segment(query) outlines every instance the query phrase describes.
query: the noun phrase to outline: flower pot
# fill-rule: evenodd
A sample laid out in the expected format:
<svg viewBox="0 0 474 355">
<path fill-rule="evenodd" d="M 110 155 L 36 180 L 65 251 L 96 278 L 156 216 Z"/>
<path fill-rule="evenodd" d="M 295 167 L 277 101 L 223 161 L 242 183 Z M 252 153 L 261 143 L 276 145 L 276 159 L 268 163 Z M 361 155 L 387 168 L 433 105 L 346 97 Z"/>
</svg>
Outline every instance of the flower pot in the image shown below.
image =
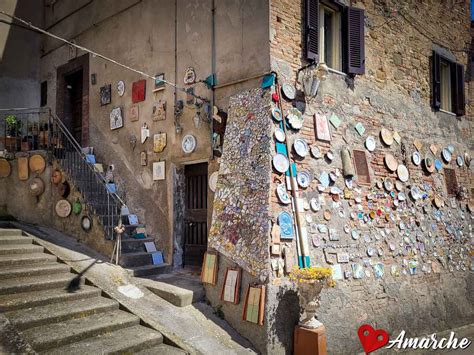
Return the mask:
<svg viewBox="0 0 474 355">
<path fill-rule="evenodd" d="M 298 283 L 299 296 L 300 302 L 300 306 L 302 311 L 300 317 L 299 325 L 305 328 L 315 329 L 323 325 L 315 317 L 317 310 L 320 305 L 320 298 L 321 292 L 324 286 L 322 282 L 315 281 L 308 283 Z"/>
</svg>

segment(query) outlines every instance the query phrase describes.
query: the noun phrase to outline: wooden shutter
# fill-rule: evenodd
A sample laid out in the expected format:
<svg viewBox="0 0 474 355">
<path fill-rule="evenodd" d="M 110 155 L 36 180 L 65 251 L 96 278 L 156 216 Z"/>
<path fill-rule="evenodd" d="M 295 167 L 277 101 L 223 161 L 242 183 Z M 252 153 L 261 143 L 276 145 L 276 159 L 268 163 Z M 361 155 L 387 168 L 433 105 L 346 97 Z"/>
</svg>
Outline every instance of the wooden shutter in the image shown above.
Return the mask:
<svg viewBox="0 0 474 355">
<path fill-rule="evenodd" d="M 439 54 L 434 51 L 433 50 L 432 61 L 432 105 L 435 110 L 439 110 L 441 106 L 441 83 L 440 76 L 441 78 L 440 58 Z"/>
<path fill-rule="evenodd" d="M 450 168 L 445 168 L 444 171 L 446 187 L 448 196 L 456 196 L 457 194 L 458 188 L 455 170 Z"/>
<path fill-rule="evenodd" d="M 453 112 L 459 116 L 465 115 L 465 100 L 464 79 L 464 66 L 460 64 L 455 63 L 451 63 L 452 91 Z"/>
<path fill-rule="evenodd" d="M 308 60 L 319 62 L 319 0 L 306 0 L 306 56 Z"/>
<path fill-rule="evenodd" d="M 357 179 L 357 180 L 359 184 L 370 184 L 370 175 L 367 161 L 365 151 L 357 150 L 353 150 L 353 157 L 356 169 Z"/>
<path fill-rule="evenodd" d="M 364 74 L 365 70 L 365 50 L 364 27 L 364 23 L 365 15 L 364 10 L 359 8 L 349 7 L 346 13 L 346 31 L 347 35 L 346 48 L 346 56 L 347 60 L 346 65 L 347 74 Z"/>
</svg>

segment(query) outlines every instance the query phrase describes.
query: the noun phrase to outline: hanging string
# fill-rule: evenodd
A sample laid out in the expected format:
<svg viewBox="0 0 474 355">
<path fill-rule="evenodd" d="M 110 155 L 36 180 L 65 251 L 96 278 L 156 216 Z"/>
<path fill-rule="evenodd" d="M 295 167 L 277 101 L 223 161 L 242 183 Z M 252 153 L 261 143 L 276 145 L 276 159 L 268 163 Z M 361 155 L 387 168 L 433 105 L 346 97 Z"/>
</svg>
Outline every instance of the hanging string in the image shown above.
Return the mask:
<svg viewBox="0 0 474 355">
<path fill-rule="evenodd" d="M 0 10 L 0 13 L 6 16 L 23 24 L 29 29 L 43 34 L 53 38 L 71 46 L 91 54 L 95 57 L 98 57 L 104 60 L 108 61 L 128 70 L 132 71 L 140 75 L 150 79 L 155 80 L 155 76 L 146 73 L 140 70 L 131 67 L 121 63 L 113 59 L 94 51 L 58 36 L 45 30 L 33 25 L 32 23 L 22 19 L 14 15 L 9 14 L 2 10 Z M 163 78 L 160 81 L 181 91 L 187 93 L 186 88 L 179 87 L 175 84 Z M 209 102 L 209 100 L 194 94 L 188 94 L 204 102 Z M 16 25 L 12 23 L 11 25 Z"/>
</svg>

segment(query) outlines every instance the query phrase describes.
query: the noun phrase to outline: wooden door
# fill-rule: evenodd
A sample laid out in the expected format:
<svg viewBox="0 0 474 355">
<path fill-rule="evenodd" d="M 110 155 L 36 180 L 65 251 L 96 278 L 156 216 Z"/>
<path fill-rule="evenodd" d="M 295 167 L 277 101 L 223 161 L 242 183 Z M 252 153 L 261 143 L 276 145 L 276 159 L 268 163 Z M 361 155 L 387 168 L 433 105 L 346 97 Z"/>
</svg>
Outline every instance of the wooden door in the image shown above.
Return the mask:
<svg viewBox="0 0 474 355">
<path fill-rule="evenodd" d="M 184 225 L 184 250 L 183 266 L 188 265 L 194 265 L 201 266 L 204 254 L 207 249 L 207 209 L 208 175 L 207 176 L 208 167 L 207 163 L 188 165 L 185 168 L 185 202 Z"/>
<path fill-rule="evenodd" d="M 74 73 L 69 75 L 65 78 L 66 84 L 66 93 L 65 112 L 67 125 L 69 130 L 80 145 L 82 142 L 82 128 L 83 124 L 82 119 L 82 115 L 83 105 L 82 101 L 83 97 L 83 71 L 79 70 Z"/>
</svg>

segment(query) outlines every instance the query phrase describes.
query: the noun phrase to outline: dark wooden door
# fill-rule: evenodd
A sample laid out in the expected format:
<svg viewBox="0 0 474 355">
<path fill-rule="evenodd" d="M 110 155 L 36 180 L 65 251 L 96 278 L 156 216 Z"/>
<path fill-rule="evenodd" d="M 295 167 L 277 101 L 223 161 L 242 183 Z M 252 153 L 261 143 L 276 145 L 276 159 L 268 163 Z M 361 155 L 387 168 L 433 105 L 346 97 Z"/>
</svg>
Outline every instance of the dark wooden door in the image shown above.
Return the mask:
<svg viewBox="0 0 474 355">
<path fill-rule="evenodd" d="M 207 175 L 208 167 L 207 163 L 188 165 L 185 168 L 185 202 L 184 225 L 184 256 L 183 265 L 201 265 L 202 263 L 204 254 L 207 249 L 207 204 L 208 180 Z"/>
<path fill-rule="evenodd" d="M 66 87 L 66 96 L 65 107 L 66 125 L 78 143 L 82 144 L 82 128 L 83 124 L 82 120 L 83 102 L 82 104 L 83 92 L 83 71 L 80 70 L 65 77 Z"/>
</svg>

